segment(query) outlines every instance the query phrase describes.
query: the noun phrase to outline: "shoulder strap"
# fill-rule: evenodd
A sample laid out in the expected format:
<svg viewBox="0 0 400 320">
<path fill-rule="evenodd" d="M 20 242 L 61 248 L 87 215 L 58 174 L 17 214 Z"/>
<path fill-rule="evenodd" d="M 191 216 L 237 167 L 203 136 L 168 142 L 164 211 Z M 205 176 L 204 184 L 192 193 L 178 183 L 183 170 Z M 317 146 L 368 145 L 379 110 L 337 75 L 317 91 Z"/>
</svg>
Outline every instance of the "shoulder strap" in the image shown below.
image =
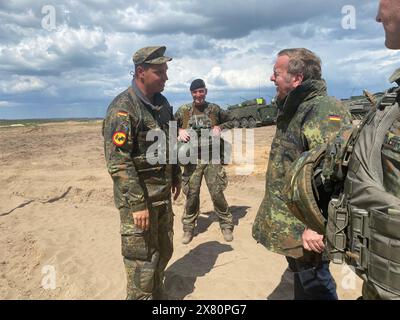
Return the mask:
<svg viewBox="0 0 400 320">
<path fill-rule="evenodd" d="M 326 159 L 324 166 L 324 176 L 329 180 L 343 181 L 346 176 L 347 170 L 356 142 L 357 142 L 364 127 L 371 124 L 379 111 L 381 118 L 379 125 L 380 128 L 390 127 L 397 115 L 392 113 L 394 110 L 395 114 L 399 108 L 388 108 L 387 113 L 391 110 L 391 114 L 387 117 L 383 117 L 382 112 L 388 107 L 395 105 L 399 98 L 400 87 L 389 89 L 381 99 L 378 105 L 373 107 L 363 120 L 359 126 L 352 129 L 351 134 L 349 134 L 349 128 L 344 128 L 339 132 L 334 141 L 328 144 Z"/>
<path fill-rule="evenodd" d="M 366 125 L 371 123 L 376 115 L 377 110 L 384 110 L 388 107 L 395 105 L 398 99 L 400 92 L 400 87 L 389 89 L 381 99 L 376 107 L 373 107 L 357 129 L 353 131 L 346 148 L 345 159 L 348 159 L 342 164 L 347 166 L 349 158 L 353 150 L 354 145 L 358 139 L 362 130 Z M 396 117 L 392 115 L 391 117 L 384 117 L 380 125 L 384 127 L 390 126 L 394 121 Z M 394 110 L 395 114 L 398 111 Z"/>
<path fill-rule="evenodd" d="M 217 119 L 218 117 L 216 113 L 211 111 L 213 111 L 213 106 L 215 106 L 215 104 L 206 102 L 207 104 L 207 106 L 205 110 L 205 115 L 210 119 L 211 123 L 211 127 L 213 127 L 219 124 L 219 121 Z"/>
</svg>

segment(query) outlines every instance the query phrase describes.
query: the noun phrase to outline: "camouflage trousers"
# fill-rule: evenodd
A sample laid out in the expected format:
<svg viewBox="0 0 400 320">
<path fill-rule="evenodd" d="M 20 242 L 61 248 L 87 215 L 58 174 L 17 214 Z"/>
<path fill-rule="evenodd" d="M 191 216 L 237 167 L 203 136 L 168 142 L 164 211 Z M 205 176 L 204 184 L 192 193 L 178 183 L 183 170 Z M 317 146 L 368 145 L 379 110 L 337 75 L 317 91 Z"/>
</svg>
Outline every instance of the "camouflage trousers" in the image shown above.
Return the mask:
<svg viewBox="0 0 400 320">
<path fill-rule="evenodd" d="M 132 213 L 129 209 L 125 208 L 120 209 L 121 225 L 121 233 L 122 255 L 123 255 L 127 278 L 127 300 L 154 300 L 165 299 L 163 283 L 164 275 L 164 271 L 173 253 L 173 215 L 171 203 L 169 203 L 150 208 L 150 227 L 148 231 L 144 231 L 134 226 Z"/>
<path fill-rule="evenodd" d="M 189 164 L 184 167 L 184 171 L 182 176 L 183 192 L 186 196 L 186 202 L 184 212 L 182 217 L 183 229 L 184 231 L 193 230 L 200 212 L 200 190 L 203 176 L 205 177 L 206 183 L 211 196 L 215 211 L 219 219 L 221 229 L 225 228 L 229 228 L 233 229 L 232 215 L 227 202 L 224 196 L 223 192 L 226 188 L 228 183 L 226 173 L 222 165 L 220 164 Z"/>
</svg>

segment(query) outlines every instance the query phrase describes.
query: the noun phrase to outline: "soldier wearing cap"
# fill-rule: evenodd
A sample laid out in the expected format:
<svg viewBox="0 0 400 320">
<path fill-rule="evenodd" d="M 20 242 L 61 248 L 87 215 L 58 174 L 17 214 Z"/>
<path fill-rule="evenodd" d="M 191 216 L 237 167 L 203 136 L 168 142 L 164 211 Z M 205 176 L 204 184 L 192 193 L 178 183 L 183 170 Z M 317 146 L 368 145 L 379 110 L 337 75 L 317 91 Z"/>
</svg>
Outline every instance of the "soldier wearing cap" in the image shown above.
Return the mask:
<svg viewBox="0 0 400 320">
<path fill-rule="evenodd" d="M 220 226 L 224 239 L 229 242 L 233 240 L 233 227 L 232 216 L 227 202 L 224 196 L 223 192 L 227 185 L 227 177 L 223 166 L 219 163 L 203 163 L 199 160 L 195 163 L 190 163 L 184 166 L 183 181 L 183 191 L 186 196 L 186 200 L 184 212 L 182 219 L 184 233 L 182 243 L 187 245 L 192 239 L 196 221 L 200 212 L 200 189 L 203 176 L 204 176 L 212 199 L 215 211 L 219 219 Z M 233 124 L 229 120 L 228 116 L 218 105 L 206 101 L 207 89 L 205 83 L 202 79 L 196 79 L 190 84 L 190 89 L 193 100 L 192 103 L 182 105 L 175 114 L 175 118 L 179 129 L 179 135 L 178 140 L 187 142 L 191 139 L 187 129 L 203 128 L 211 130 L 213 136 L 220 137 L 221 130 L 225 128 L 232 128 Z"/>
<path fill-rule="evenodd" d="M 171 58 L 164 56 L 166 46 L 156 46 L 139 49 L 133 56 L 133 61 L 135 65 L 135 74 L 131 86 L 116 97 L 109 106 L 103 124 L 104 147 L 107 166 L 108 171 L 114 181 L 114 197 L 115 205 L 119 209 L 121 222 L 120 227 L 122 251 L 127 277 L 127 299 L 166 299 L 163 287 L 164 271 L 173 253 L 173 216 L 170 193 L 174 193 L 174 200 L 179 196 L 181 185 L 181 174 L 180 167 L 176 165 L 157 163 L 152 165 L 146 158 L 146 152 L 153 141 L 146 141 L 146 134 L 151 130 L 163 130 L 168 138 L 169 121 L 173 120 L 172 110 L 166 98 L 161 94 L 168 79 L 167 74 L 167 63 Z"/>
</svg>

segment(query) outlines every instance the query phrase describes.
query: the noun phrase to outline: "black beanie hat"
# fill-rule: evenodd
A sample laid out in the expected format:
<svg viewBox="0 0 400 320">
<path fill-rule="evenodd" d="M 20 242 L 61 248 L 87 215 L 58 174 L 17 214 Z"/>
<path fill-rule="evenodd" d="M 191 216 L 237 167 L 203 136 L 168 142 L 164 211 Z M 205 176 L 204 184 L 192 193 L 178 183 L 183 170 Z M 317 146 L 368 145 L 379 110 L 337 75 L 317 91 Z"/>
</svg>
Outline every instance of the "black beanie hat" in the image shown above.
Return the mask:
<svg viewBox="0 0 400 320">
<path fill-rule="evenodd" d="M 192 91 L 196 90 L 200 88 L 204 88 L 206 87 L 205 82 L 201 79 L 196 79 L 193 81 L 192 82 L 190 86 L 190 91 Z"/>
</svg>

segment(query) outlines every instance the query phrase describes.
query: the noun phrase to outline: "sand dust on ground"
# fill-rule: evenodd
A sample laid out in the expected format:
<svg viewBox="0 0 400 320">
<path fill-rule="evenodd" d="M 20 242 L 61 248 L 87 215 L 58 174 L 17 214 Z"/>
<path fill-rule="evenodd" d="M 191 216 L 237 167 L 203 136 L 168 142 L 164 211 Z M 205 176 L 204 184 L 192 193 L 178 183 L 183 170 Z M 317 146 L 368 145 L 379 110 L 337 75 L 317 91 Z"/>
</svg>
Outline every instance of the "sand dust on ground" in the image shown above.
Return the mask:
<svg viewBox="0 0 400 320">
<path fill-rule="evenodd" d="M 112 182 L 105 168 L 100 122 L 77 123 L 68 122 L 31 127 L 0 128 L 0 182 L 2 186 L 0 190 L 0 299 L 125 299 L 126 281 L 120 250 L 119 215 L 113 204 L 112 191 Z M 179 299 L 292 299 L 293 275 L 286 270 L 287 264 L 284 257 L 270 252 L 255 242 L 251 235 L 252 224 L 264 193 L 265 185 L 264 179 L 270 147 L 275 126 L 254 129 L 255 142 L 254 165 L 226 165 L 229 181 L 225 195 L 233 213 L 235 225 L 234 242 L 224 243 L 207 189 L 204 182 L 201 191 L 201 211 L 194 239 L 189 245 L 181 245 L 182 229 L 180 218 L 183 211 L 184 197 L 180 196 L 173 206 L 175 214 L 174 229 L 174 253 L 166 271 L 166 285 L 171 298 Z M 332 265 L 331 269 L 336 281 L 340 299 L 354 299 L 360 296 L 361 282 L 349 268 L 341 265 Z"/>
</svg>

